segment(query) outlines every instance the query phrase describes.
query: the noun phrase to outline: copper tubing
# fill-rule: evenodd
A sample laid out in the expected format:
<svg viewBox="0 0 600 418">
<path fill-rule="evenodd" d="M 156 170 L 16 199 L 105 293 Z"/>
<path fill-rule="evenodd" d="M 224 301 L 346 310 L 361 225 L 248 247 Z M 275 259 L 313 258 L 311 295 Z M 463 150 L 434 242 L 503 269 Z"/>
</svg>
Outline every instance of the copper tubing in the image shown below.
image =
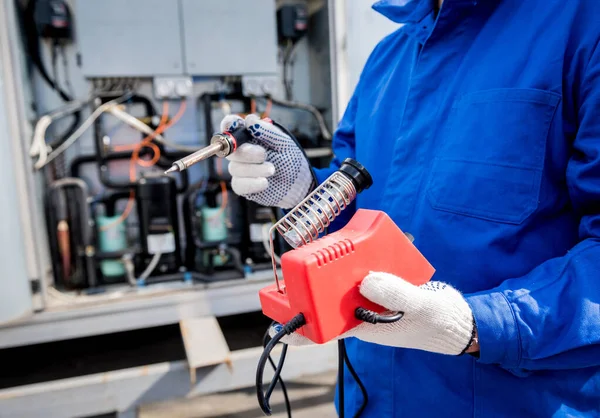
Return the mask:
<svg viewBox="0 0 600 418">
<path fill-rule="evenodd" d="M 78 201 L 80 210 L 79 211 L 80 225 L 78 225 L 82 232 L 82 243 L 85 247 L 85 260 L 88 283 L 91 288 L 96 286 L 95 262 L 93 257 L 94 249 L 94 244 L 90 226 L 89 215 L 88 198 L 89 194 L 87 185 L 84 181 L 78 178 L 64 178 L 55 181 L 49 186 L 53 191 L 69 187 L 73 187 L 79 189 L 79 194 Z M 64 242 L 68 242 L 69 256 L 72 253 L 70 239 Z M 64 234 L 57 230 L 59 236 Z M 61 239 L 57 238 L 60 246 Z M 72 266 L 68 263 L 70 271 Z M 67 231 L 70 226 L 67 223 Z"/>
<path fill-rule="evenodd" d="M 68 283 L 70 278 L 71 272 L 71 251 L 69 230 L 69 226 L 67 220 L 62 220 L 58 222 L 57 231 L 57 236 L 59 251 L 61 257 L 63 270 L 63 278 L 66 284 Z"/>
</svg>

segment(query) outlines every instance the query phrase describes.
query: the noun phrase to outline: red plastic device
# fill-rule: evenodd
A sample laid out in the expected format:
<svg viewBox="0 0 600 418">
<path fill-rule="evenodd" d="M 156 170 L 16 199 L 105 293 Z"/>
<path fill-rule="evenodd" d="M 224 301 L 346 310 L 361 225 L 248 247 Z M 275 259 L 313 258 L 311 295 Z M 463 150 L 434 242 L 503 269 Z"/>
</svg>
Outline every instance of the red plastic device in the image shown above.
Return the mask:
<svg viewBox="0 0 600 418">
<path fill-rule="evenodd" d="M 355 317 L 355 310 L 360 307 L 380 313 L 385 309 L 369 301 L 360 294 L 358 285 L 370 271 L 379 271 L 394 274 L 418 286 L 431 280 L 435 270 L 406 236 L 384 212 L 360 209 L 344 228 L 303 246 L 285 253 L 281 258 L 281 267 L 284 280 L 279 291 L 275 284 L 262 289 L 260 295 L 263 314 L 280 323 L 286 323 L 299 313 L 304 315 L 307 324 L 296 331 L 316 343 L 326 343 L 363 322 Z"/>
</svg>

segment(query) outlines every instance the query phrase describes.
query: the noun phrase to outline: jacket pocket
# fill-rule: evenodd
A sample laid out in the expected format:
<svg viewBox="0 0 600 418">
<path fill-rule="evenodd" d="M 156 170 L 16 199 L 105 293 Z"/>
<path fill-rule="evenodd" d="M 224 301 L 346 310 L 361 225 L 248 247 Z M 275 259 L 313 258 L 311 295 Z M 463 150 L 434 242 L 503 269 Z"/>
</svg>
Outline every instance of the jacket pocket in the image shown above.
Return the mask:
<svg viewBox="0 0 600 418">
<path fill-rule="evenodd" d="M 496 89 L 470 93 L 459 99 L 452 108 L 446 128 L 442 130 L 442 144 L 433 165 L 427 192 L 431 206 L 438 210 L 504 223 L 520 224 L 537 209 L 547 138 L 550 125 L 561 96 L 553 92 L 531 89 Z"/>
</svg>

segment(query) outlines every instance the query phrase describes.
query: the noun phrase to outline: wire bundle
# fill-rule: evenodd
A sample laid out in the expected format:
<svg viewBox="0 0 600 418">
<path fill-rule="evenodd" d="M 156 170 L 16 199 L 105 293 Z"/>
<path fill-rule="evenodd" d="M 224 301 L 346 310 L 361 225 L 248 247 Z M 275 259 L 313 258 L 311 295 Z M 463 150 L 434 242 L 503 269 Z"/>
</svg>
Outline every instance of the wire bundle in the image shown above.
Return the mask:
<svg viewBox="0 0 600 418">
<path fill-rule="evenodd" d="M 281 380 L 280 376 L 287 352 L 287 344 L 283 344 L 283 349 L 277 367 L 275 367 L 275 372 L 266 392 L 263 392 L 263 377 L 267 361 L 271 362 L 274 367 L 274 363 L 270 357 L 271 352 L 284 336 L 294 332 L 306 323 L 304 315 L 300 313 L 287 323 L 283 325 L 280 329 L 265 346 L 258 363 L 256 375 L 256 388 L 259 405 L 264 413 L 270 416 L 272 412 L 269 402 L 271 395 L 275 388 L 277 382 Z M 288 406 L 288 416 L 292 416 Z M 282 383 L 282 388 L 286 387 Z M 285 396 L 287 400 L 287 390 Z"/>
<path fill-rule="evenodd" d="M 183 101 L 174 117 L 169 121 L 168 118 L 169 106 L 166 100 L 163 104 L 163 109 L 161 119 L 159 125 L 156 130 L 144 138 L 141 142 L 131 145 L 114 146 L 114 151 L 132 151 L 132 156 L 130 160 L 129 171 L 129 178 L 131 182 L 135 182 L 137 178 L 136 166 L 139 165 L 143 167 L 150 167 L 156 164 L 160 158 L 160 149 L 156 144 L 151 141 L 178 122 L 185 112 L 187 107 L 187 102 Z M 114 221 L 103 226 L 100 230 L 107 230 L 126 220 L 133 208 L 135 200 L 135 192 L 132 190 L 124 210 L 120 216 Z M 140 159 L 140 152 L 145 146 L 153 150 L 153 156 L 150 160 Z"/>
</svg>

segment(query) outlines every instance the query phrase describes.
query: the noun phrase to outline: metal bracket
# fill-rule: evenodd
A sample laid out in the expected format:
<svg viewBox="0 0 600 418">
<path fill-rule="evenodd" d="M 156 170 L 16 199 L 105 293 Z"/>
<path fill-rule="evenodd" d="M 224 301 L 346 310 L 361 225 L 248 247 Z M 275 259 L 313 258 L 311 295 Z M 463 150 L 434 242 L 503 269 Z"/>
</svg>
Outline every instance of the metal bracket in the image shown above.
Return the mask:
<svg viewBox="0 0 600 418">
<path fill-rule="evenodd" d="M 197 381 L 196 369 L 202 367 L 211 366 L 223 363 L 231 366 L 231 354 L 228 346 L 217 320 L 213 315 L 208 317 L 194 318 L 187 319 L 180 321 L 180 328 L 190 372 L 191 385 L 195 385 Z"/>
</svg>

